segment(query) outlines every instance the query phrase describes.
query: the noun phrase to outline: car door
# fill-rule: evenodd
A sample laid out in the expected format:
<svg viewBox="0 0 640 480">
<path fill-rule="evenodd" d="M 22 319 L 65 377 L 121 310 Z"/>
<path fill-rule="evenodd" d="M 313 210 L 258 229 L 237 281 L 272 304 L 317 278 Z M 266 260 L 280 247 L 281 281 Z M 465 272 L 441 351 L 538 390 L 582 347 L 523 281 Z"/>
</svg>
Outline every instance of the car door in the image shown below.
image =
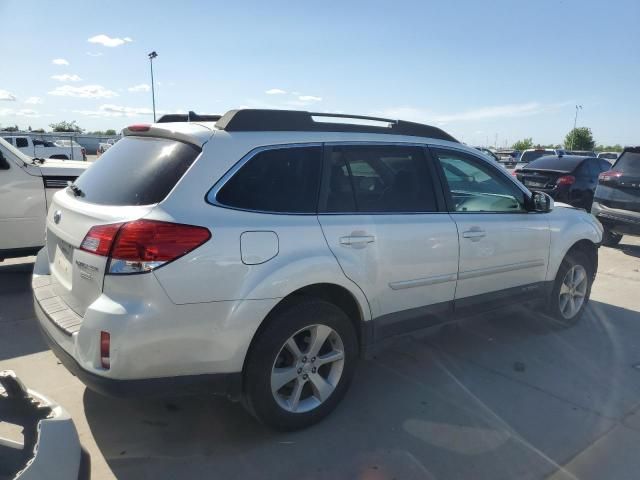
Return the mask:
<svg viewBox="0 0 640 480">
<path fill-rule="evenodd" d="M 450 213 L 457 226 L 460 248 L 458 280 L 455 295 L 455 309 L 458 314 L 475 313 L 508 303 L 531 298 L 542 292 L 548 263 L 550 239 L 549 223 L 545 214 L 528 212 L 526 208 L 526 193 L 508 175 L 487 161 L 473 154 L 455 149 L 438 147 L 431 150 L 438 161 Z"/>
<path fill-rule="evenodd" d="M 377 339 L 428 326 L 446 318 L 443 314 L 451 311 L 455 290 L 458 261 L 458 242 L 456 225 L 446 211 L 441 189 L 434 184 L 435 171 L 427 159 L 425 147 L 417 145 L 341 144 L 326 145 L 322 191 L 318 218 L 328 244 L 346 276 L 358 285 L 368 299 L 374 319 L 375 335 Z"/>
</svg>

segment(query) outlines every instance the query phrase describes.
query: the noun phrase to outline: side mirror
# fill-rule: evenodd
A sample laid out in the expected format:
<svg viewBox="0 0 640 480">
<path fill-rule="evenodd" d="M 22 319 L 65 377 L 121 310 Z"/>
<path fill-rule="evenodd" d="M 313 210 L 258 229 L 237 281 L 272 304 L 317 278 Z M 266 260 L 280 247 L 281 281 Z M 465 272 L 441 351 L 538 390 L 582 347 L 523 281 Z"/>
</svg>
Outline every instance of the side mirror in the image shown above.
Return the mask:
<svg viewBox="0 0 640 480">
<path fill-rule="evenodd" d="M 551 211 L 554 207 L 554 201 L 552 197 L 547 194 L 543 192 L 537 191 L 533 191 L 532 194 L 530 206 L 531 206 L 530 210 L 532 211 L 546 213 Z"/>
<path fill-rule="evenodd" d="M 8 162 L 1 151 L 0 152 L 0 170 L 7 170 L 11 167 L 10 166 Z"/>
</svg>

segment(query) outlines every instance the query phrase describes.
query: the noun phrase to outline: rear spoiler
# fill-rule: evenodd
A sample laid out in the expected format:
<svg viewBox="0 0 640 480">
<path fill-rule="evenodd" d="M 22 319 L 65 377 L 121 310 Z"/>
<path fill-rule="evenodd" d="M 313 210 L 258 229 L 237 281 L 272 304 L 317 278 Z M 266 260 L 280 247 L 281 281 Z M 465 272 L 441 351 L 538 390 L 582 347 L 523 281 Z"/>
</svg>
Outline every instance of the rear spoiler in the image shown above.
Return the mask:
<svg viewBox="0 0 640 480">
<path fill-rule="evenodd" d="M 221 117 L 221 115 L 200 115 L 190 110 L 187 114 L 166 114 L 159 118 L 155 123 L 164 123 L 187 122 L 214 122 L 218 121 Z"/>
</svg>

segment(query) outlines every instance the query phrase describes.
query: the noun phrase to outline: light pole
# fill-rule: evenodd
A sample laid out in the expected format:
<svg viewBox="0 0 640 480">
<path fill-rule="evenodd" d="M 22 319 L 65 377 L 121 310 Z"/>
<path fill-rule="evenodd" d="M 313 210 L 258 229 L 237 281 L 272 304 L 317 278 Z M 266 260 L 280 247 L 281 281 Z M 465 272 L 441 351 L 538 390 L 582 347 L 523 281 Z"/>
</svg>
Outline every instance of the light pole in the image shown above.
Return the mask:
<svg viewBox="0 0 640 480">
<path fill-rule="evenodd" d="M 156 52 L 157 51 L 153 51 L 148 54 L 148 56 L 150 63 L 151 80 L 152 98 L 153 112 L 153 116 L 154 124 L 156 121 L 155 97 L 154 85 L 153 70 L 153 59 L 157 57 L 158 56 Z"/>
<path fill-rule="evenodd" d="M 575 131 L 577 124 L 577 118 L 579 110 L 583 109 L 583 105 L 576 105 L 575 107 L 576 113 L 575 111 L 574 125 L 572 133 L 571 142 L 571 146 L 570 150 L 573 150 L 574 143 L 576 134 Z"/>
</svg>

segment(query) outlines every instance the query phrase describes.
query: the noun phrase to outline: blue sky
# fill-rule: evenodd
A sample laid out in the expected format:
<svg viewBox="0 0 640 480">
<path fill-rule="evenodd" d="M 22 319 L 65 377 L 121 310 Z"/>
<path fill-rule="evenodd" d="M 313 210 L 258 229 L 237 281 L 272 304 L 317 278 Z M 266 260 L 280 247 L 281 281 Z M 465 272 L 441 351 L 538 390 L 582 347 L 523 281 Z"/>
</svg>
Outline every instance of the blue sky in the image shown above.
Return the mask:
<svg viewBox="0 0 640 480">
<path fill-rule="evenodd" d="M 87 130 L 121 128 L 131 123 L 150 121 L 151 101 L 148 52 L 155 49 L 156 108 L 161 112 L 195 111 L 201 113 L 220 113 L 240 106 L 286 108 L 389 116 L 437 124 L 469 144 L 493 144 L 497 135 L 499 146 L 529 135 L 538 143 L 561 142 L 573 123 L 576 103 L 583 105 L 577 125 L 591 127 L 598 143 L 640 144 L 640 4 L 639 0 L 431 1 L 220 2 L 190 1 L 125 2 L 0 0 L 0 59 L 0 125 L 15 124 L 37 128 L 59 120 L 75 120 Z"/>
</svg>

